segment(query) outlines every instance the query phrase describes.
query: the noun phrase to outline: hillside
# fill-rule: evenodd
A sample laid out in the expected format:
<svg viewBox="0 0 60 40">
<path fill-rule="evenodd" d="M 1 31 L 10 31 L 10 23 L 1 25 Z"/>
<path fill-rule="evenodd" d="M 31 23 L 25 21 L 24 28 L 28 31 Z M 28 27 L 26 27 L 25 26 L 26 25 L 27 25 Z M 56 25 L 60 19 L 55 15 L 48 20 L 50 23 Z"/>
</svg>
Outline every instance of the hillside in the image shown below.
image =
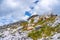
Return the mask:
<svg viewBox="0 0 60 40">
<path fill-rule="evenodd" d="M 23 21 L 18 21 L 19 22 L 12 23 L 7 25 L 0 26 L 0 39 L 5 40 L 5 39 L 8 40 L 8 39 L 10 40 L 11 39 L 11 40 L 58 40 L 58 39 L 60 40 L 60 16 L 54 14 L 46 14 L 46 15 L 33 15 L 27 19 L 27 21 L 25 21 L 23 20 Z M 55 36 L 56 34 L 57 36 Z M 8 36 L 8 35 L 10 35 Z M 57 39 L 57 38 L 59 38 Z"/>
</svg>

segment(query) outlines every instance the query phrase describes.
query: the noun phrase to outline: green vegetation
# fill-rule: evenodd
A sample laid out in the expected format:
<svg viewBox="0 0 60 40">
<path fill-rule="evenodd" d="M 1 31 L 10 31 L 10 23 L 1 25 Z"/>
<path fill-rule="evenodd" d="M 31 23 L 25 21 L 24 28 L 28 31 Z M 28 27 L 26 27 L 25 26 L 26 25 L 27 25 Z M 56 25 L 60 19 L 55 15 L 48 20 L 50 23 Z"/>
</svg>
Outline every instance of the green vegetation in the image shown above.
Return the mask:
<svg viewBox="0 0 60 40">
<path fill-rule="evenodd" d="M 27 30 L 28 24 L 28 22 L 23 22 L 19 25 L 23 26 L 23 30 Z"/>
<path fill-rule="evenodd" d="M 39 38 L 45 37 L 45 38 L 49 36 L 52 36 L 54 34 L 55 30 L 53 27 L 50 27 L 46 25 L 44 26 L 38 30 L 31 30 L 33 31 L 29 33 L 28 36 L 29 37 L 33 38 L 33 40 L 37 40 Z"/>
<path fill-rule="evenodd" d="M 59 24 L 55 27 L 55 31 L 59 33 L 60 33 L 60 24 Z"/>
<path fill-rule="evenodd" d="M 43 31 L 34 31 L 34 30 L 28 34 L 28 38 L 29 37 L 33 38 L 33 40 L 37 40 L 37 38 L 41 38 L 42 37 L 41 32 Z"/>
<path fill-rule="evenodd" d="M 34 40 L 37 40 L 39 38 L 45 37 L 44 38 L 52 36 L 54 34 L 56 33 L 54 32 L 59 32 L 60 34 L 60 24 L 59 24 L 55 27 L 54 27 L 47 25 L 47 21 L 49 25 L 49 23 L 54 23 L 56 16 L 51 16 L 48 18 L 43 17 L 39 18 L 37 23 L 34 23 L 34 18 L 31 18 L 30 24 L 32 25 L 33 23 L 34 25 L 30 27 L 34 27 L 34 29 L 37 25 L 41 25 L 43 27 L 37 30 L 32 30 L 32 31 L 28 33 L 28 37 L 30 37 Z M 24 22 L 20 24 L 22 25 L 24 30 L 28 30 L 27 29 L 29 23 L 28 22 Z"/>
<path fill-rule="evenodd" d="M 56 32 L 60 33 L 60 25 L 55 28 L 56 27 L 50 27 L 46 25 L 44 26 L 38 30 L 32 30 L 28 35 L 29 38 L 30 36 L 33 40 L 37 40 L 39 38 L 45 37 L 44 38 L 52 36 L 55 32 Z"/>
<path fill-rule="evenodd" d="M 34 21 L 34 19 L 32 18 L 30 23 L 33 23 Z"/>
<path fill-rule="evenodd" d="M 53 16 L 49 18 L 48 21 L 53 22 L 55 21 L 56 16 Z"/>
</svg>

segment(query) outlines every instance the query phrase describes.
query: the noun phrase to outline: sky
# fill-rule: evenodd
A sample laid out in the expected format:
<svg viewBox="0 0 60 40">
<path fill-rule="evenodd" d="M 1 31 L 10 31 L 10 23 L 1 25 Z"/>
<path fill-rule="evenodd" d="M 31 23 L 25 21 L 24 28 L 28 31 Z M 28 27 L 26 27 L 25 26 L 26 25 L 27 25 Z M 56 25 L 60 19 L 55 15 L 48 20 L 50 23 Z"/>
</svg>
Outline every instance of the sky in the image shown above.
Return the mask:
<svg viewBox="0 0 60 40">
<path fill-rule="evenodd" d="M 40 15 L 48 12 L 51 11 L 56 14 L 60 15 L 60 0 L 0 0 L 0 25 L 3 25 L 15 22 L 21 20 L 25 20 L 31 16 L 32 15 L 39 14 Z"/>
</svg>

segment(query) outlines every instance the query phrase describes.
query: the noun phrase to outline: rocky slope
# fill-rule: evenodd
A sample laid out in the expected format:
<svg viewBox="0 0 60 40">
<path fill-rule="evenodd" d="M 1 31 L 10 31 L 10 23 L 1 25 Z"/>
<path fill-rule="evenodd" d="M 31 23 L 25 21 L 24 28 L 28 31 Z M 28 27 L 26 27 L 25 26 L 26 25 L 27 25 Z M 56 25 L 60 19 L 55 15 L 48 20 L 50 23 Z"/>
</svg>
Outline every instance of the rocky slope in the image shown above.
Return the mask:
<svg viewBox="0 0 60 40">
<path fill-rule="evenodd" d="M 27 21 L 22 20 L 24 21 L 20 21 L 6 25 L 0 26 L 0 40 L 60 40 L 60 16 L 52 14 L 47 14 L 49 15 L 34 15 L 27 19 Z"/>
</svg>

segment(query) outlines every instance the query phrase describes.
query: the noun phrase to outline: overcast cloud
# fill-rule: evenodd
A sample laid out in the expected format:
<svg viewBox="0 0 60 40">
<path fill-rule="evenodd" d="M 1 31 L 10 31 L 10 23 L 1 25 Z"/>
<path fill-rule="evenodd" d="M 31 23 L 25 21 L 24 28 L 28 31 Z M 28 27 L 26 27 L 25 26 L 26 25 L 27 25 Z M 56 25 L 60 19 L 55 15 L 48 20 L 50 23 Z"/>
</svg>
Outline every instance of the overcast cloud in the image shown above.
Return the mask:
<svg viewBox="0 0 60 40">
<path fill-rule="evenodd" d="M 58 14 L 60 13 L 60 0 L 5 0 L 0 0 L 0 25 L 2 25 L 6 24 L 20 20 L 24 20 L 23 19 L 25 20 L 30 16 L 26 15 L 25 16 L 25 11 L 27 11 L 31 13 L 31 15 L 36 14 L 43 14 L 45 12 L 52 11 Z M 33 9 L 29 8 L 32 7 L 33 7 Z M 37 1 L 39 2 L 37 3 L 36 1 Z M 35 2 L 35 3 L 34 4 L 34 2 Z"/>
</svg>

